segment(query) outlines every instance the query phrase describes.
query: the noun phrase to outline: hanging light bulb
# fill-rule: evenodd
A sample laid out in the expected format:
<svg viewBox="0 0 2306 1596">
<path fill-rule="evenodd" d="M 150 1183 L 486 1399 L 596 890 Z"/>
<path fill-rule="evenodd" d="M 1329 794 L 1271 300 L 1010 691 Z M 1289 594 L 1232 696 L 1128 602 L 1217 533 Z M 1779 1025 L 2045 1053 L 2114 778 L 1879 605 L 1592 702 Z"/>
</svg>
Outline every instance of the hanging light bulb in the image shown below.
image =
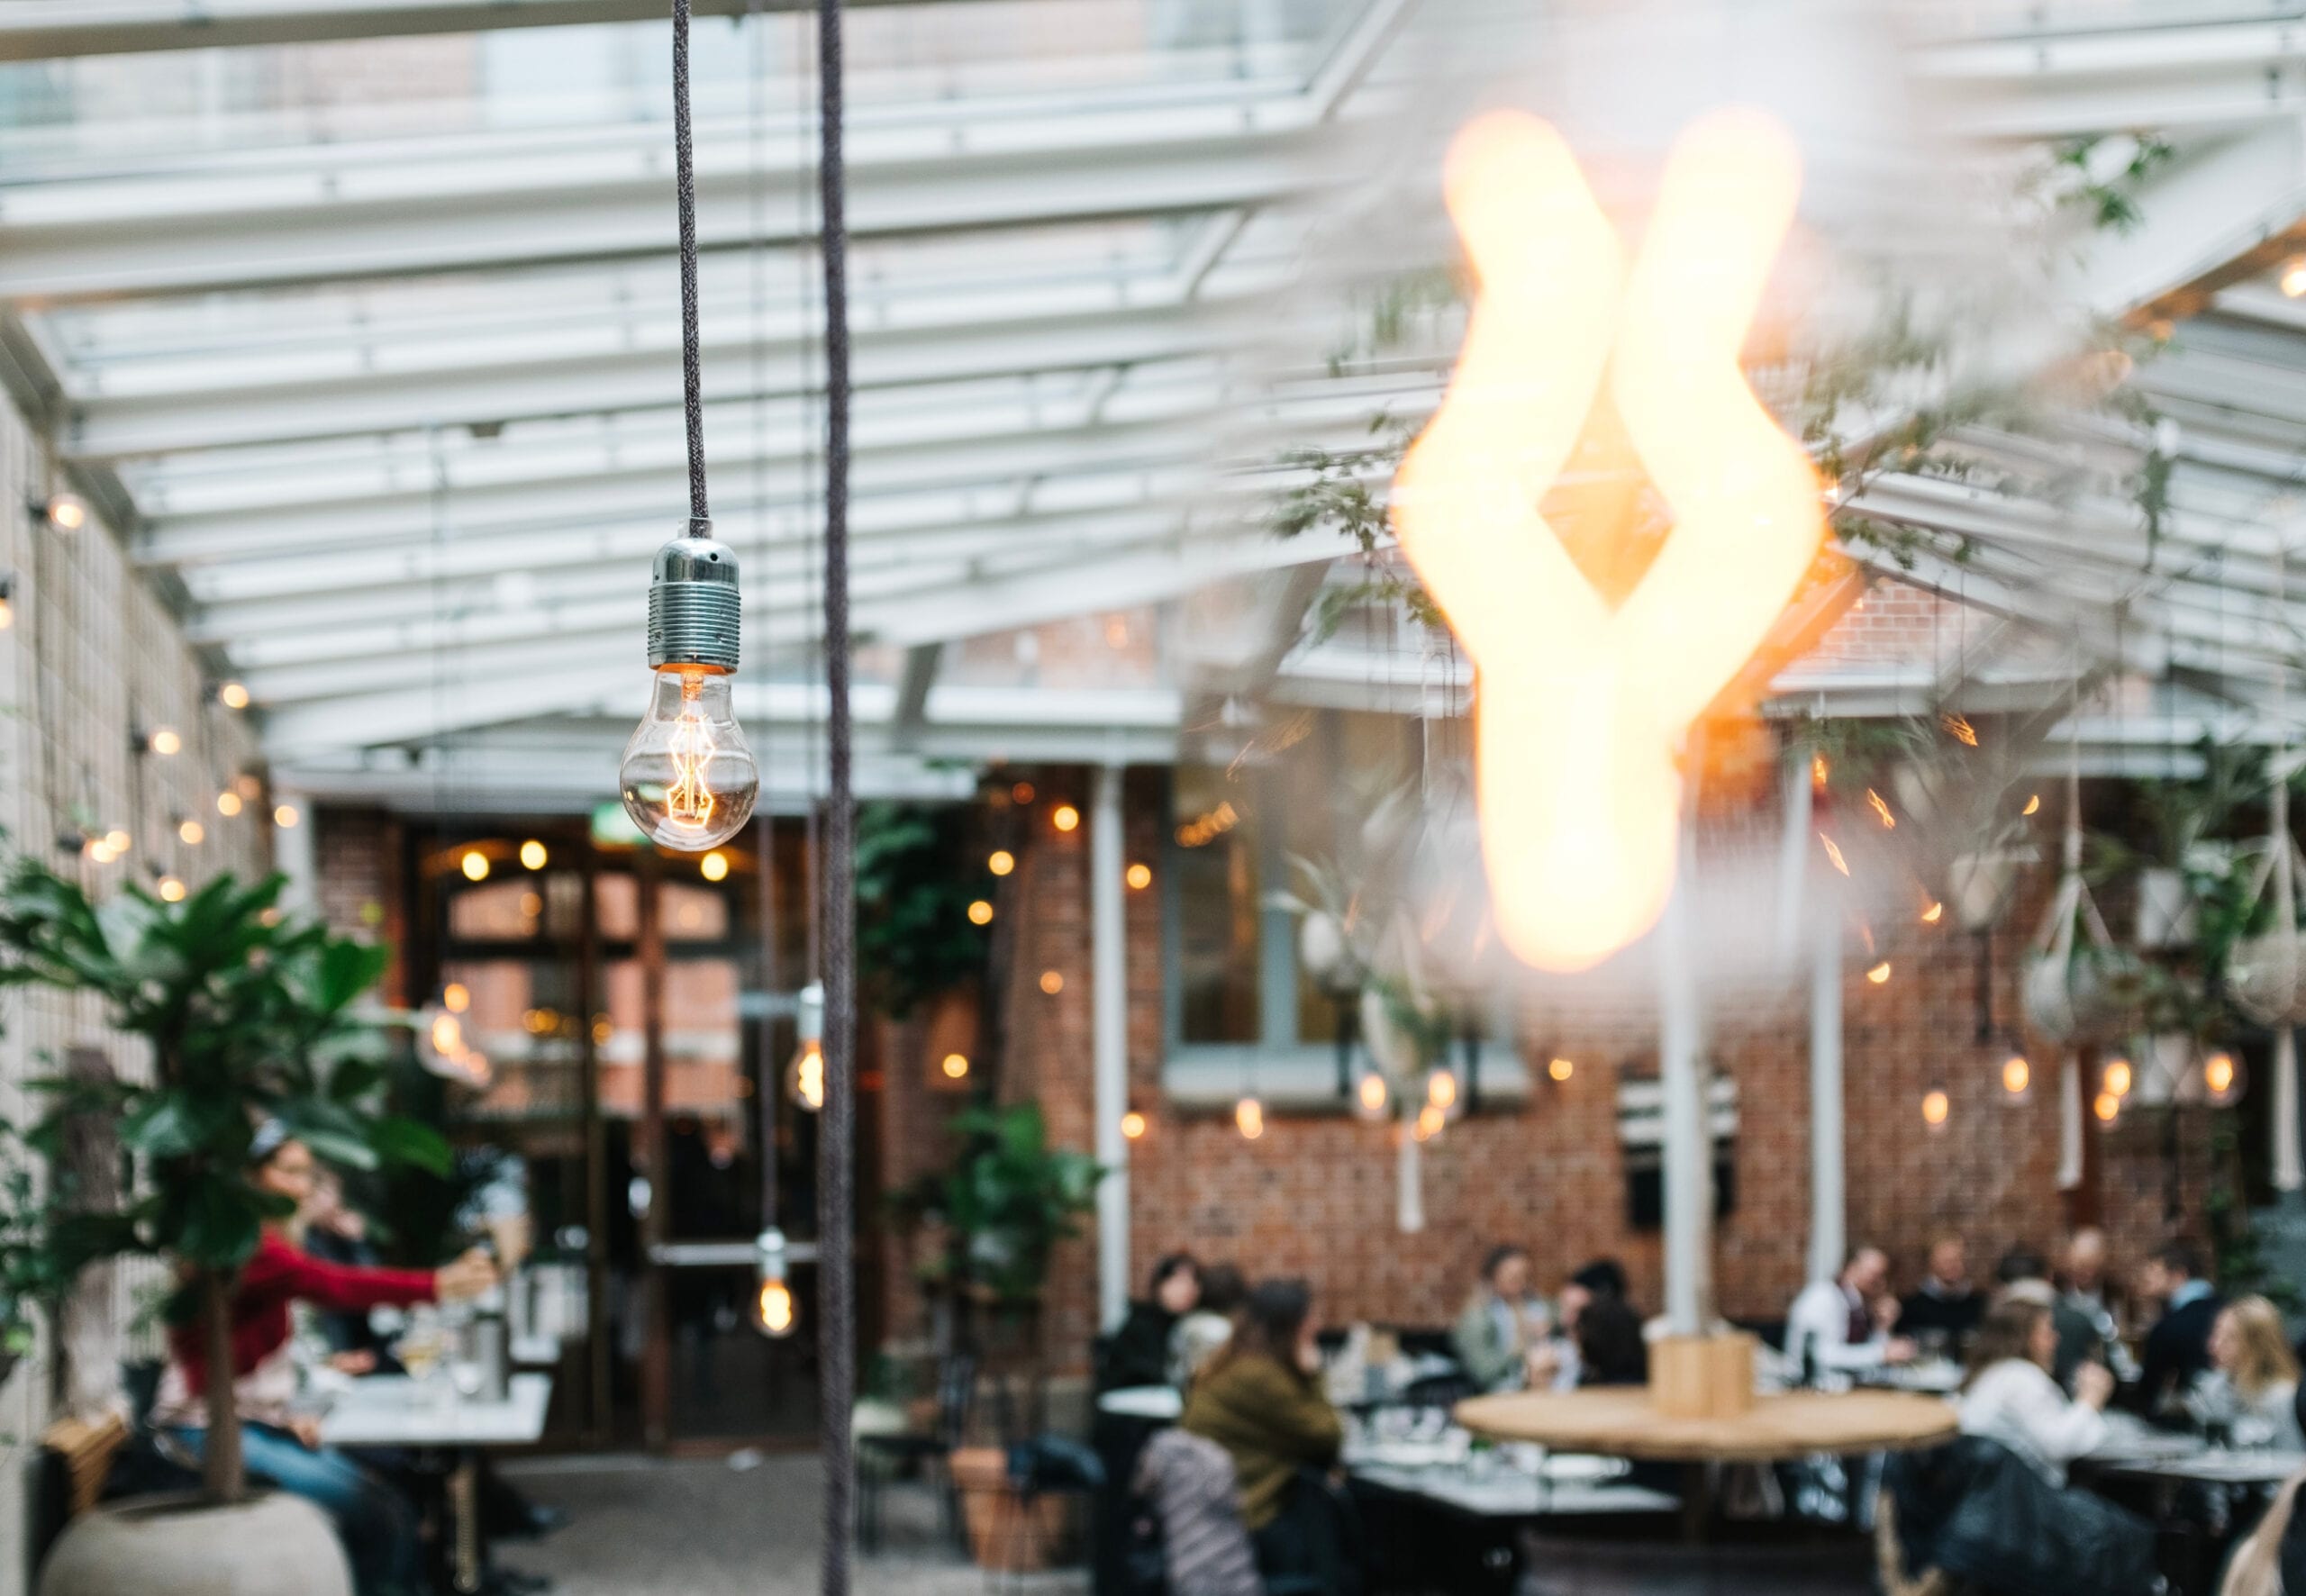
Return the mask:
<svg viewBox="0 0 2306 1596">
<path fill-rule="evenodd" d="M 731 682 L 739 659 L 741 602 L 735 553 L 709 536 L 709 523 L 692 519 L 689 533 L 664 544 L 655 558 L 649 598 L 648 655 L 653 676 L 649 708 L 628 745 L 620 766 L 621 795 L 627 812 L 644 834 L 660 845 L 690 852 L 711 848 L 736 835 L 749 820 L 758 791 L 758 770 L 731 708 Z"/>
<path fill-rule="evenodd" d="M 2122 1099 L 2111 1092 L 2102 1091 L 2095 1098 L 2093 1107 L 2093 1115 L 2102 1125 L 2111 1126 L 2118 1120 L 2122 1108 Z"/>
<path fill-rule="evenodd" d="M 461 1015 L 470 1005 L 468 989 L 453 983 L 441 989 L 440 995 L 420 1010 L 416 1017 L 417 1059 L 421 1066 L 434 1075 L 478 1090 L 486 1088 L 493 1081 L 493 1067 L 488 1058 L 470 1044 Z"/>
<path fill-rule="evenodd" d="M 1447 1115 L 1433 1104 L 1429 1102 L 1421 1109 L 1414 1123 L 1412 1134 L 1416 1141 L 1424 1142 L 1439 1134 L 1447 1121 Z"/>
<path fill-rule="evenodd" d="M 2203 1058 L 2201 1068 L 2201 1082 L 2204 1097 L 2212 1106 L 2228 1107 L 2239 1098 L 2244 1080 L 2244 1072 L 2239 1059 L 2229 1051 L 2221 1048 L 2212 1050 Z"/>
<path fill-rule="evenodd" d="M 2128 1097 L 2134 1084 L 2134 1073 L 2131 1066 L 2126 1058 L 2116 1056 L 2108 1062 L 2102 1073 L 2102 1084 L 2103 1091 L 2119 1100 Z"/>
<path fill-rule="evenodd" d="M 1254 1093 L 1242 1096 L 1236 1103 L 1235 1118 L 1237 1129 L 1245 1139 L 1253 1141 L 1261 1138 L 1265 1129 L 1265 1114 L 1261 1101 Z"/>
<path fill-rule="evenodd" d="M 785 1087 L 789 1099 L 808 1112 L 822 1110 L 825 1097 L 826 1066 L 822 1045 L 823 992 L 821 984 L 813 983 L 803 988 L 798 997 L 796 1021 L 799 1042 L 786 1070 Z"/>
<path fill-rule="evenodd" d="M 791 1335 L 797 1324 L 797 1305 L 786 1280 L 787 1248 L 785 1235 L 775 1226 L 765 1229 L 757 1239 L 757 1289 L 753 1296 L 749 1317 L 755 1330 L 775 1340 Z"/>
<path fill-rule="evenodd" d="M 1566 1056 L 1557 1056 L 1548 1059 L 1548 1071 L 1549 1078 L 1557 1083 L 1565 1083 L 1572 1078 L 1575 1067 L 1574 1060 Z"/>
<path fill-rule="evenodd" d="M 44 499 L 33 498 L 30 509 L 57 532 L 77 533 L 86 525 L 90 517 L 89 505 L 82 496 L 68 490 L 59 490 Z"/>
<path fill-rule="evenodd" d="M 1130 1110 L 1121 1115 L 1120 1128 L 1122 1135 L 1126 1140 L 1134 1141 L 1141 1139 L 1146 1134 L 1149 1127 L 1147 1116 L 1141 1111 Z"/>
<path fill-rule="evenodd" d="M 1944 1089 L 1933 1088 L 1925 1093 L 1921 1103 L 1921 1113 L 1926 1125 L 1934 1130 L 1943 1127 L 1950 1118 L 1950 1101 L 1948 1093 Z"/>
<path fill-rule="evenodd" d="M 249 689 L 236 679 L 221 683 L 217 690 L 218 700 L 226 708 L 236 711 L 246 710 L 250 705 L 251 698 Z"/>
<path fill-rule="evenodd" d="M 1374 1068 L 1365 1068 L 1360 1074 L 1354 1089 L 1354 1107 L 1357 1117 L 1367 1122 L 1381 1120 L 1386 1116 L 1390 1104 L 1390 1091 L 1383 1075 Z"/>
<path fill-rule="evenodd" d="M 2011 1049 L 2003 1058 L 1999 1075 L 2006 1099 L 2013 1102 L 2024 1099 L 2029 1094 L 2033 1073 L 2029 1061 L 2022 1053 Z"/>
</svg>

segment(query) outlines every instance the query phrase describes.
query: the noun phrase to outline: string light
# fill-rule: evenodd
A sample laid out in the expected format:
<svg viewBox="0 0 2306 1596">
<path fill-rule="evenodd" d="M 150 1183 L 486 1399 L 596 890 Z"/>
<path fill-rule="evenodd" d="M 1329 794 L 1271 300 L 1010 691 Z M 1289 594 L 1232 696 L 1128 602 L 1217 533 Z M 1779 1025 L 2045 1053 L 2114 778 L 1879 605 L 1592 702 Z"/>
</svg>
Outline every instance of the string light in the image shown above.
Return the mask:
<svg viewBox="0 0 2306 1596">
<path fill-rule="evenodd" d="M 1921 913 L 1920 919 L 1923 923 L 1934 925 L 1939 922 L 1943 914 L 1943 905 L 1941 901 L 1932 900 Z"/>
<path fill-rule="evenodd" d="M 2094 1100 L 2093 1111 L 2096 1119 L 2103 1124 L 2111 1125 L 2118 1119 L 2121 1111 L 2122 1102 L 2120 1097 L 2110 1092 L 2101 1092 Z"/>
<path fill-rule="evenodd" d="M 229 818 L 239 815 L 242 808 L 242 801 L 236 793 L 227 790 L 219 793 L 215 802 L 215 806 L 220 814 Z"/>
<path fill-rule="evenodd" d="M 946 1055 L 940 1063 L 942 1072 L 949 1079 L 958 1080 L 965 1078 L 970 1071 L 970 1061 L 965 1055 L 958 1052 L 952 1052 Z"/>
<path fill-rule="evenodd" d="M 490 862 L 485 855 L 477 849 L 468 849 L 463 854 L 459 862 L 461 872 L 468 880 L 477 883 L 486 880 L 490 873 Z"/>
<path fill-rule="evenodd" d="M 2011 1097 L 2023 1096 L 2030 1087 L 2031 1074 L 2029 1063 L 2023 1055 L 2012 1053 L 2003 1062 L 2001 1074 L 2003 1091 Z"/>
<path fill-rule="evenodd" d="M 2034 793 L 2029 795 L 2021 811 L 2021 815 L 2030 817 L 2040 810 L 2041 801 L 2038 793 Z"/>
<path fill-rule="evenodd" d="M 443 988 L 443 1004 L 451 1013 L 463 1013 L 470 1007 L 470 994 L 468 988 L 462 984 L 451 982 Z"/>
<path fill-rule="evenodd" d="M 130 849 L 132 839 L 129 832 L 123 829 L 113 828 L 105 833 L 104 839 L 108 848 L 116 856 L 125 855 Z"/>
<path fill-rule="evenodd" d="M 1459 1095 L 1458 1084 L 1455 1073 L 1447 1068 L 1439 1068 L 1431 1072 L 1428 1080 L 1428 1102 L 1430 1106 L 1439 1109 L 1446 1113 L 1457 1105 Z"/>
<path fill-rule="evenodd" d="M 1265 1116 L 1262 1102 L 1255 1095 L 1245 1095 L 1237 1102 L 1235 1111 L 1236 1128 L 1244 1139 L 1254 1141 L 1261 1138 L 1265 1130 Z"/>
<path fill-rule="evenodd" d="M 730 873 L 731 864 L 728 856 L 720 850 L 714 850 L 705 854 L 699 862 L 700 874 L 706 882 L 715 883 L 724 880 Z"/>
<path fill-rule="evenodd" d="M 2125 1059 L 2117 1056 L 2105 1066 L 2102 1082 L 2103 1090 L 2118 1099 L 2126 1097 L 2133 1088 L 2133 1066 Z"/>
<path fill-rule="evenodd" d="M 787 1093 L 795 1103 L 812 1112 L 822 1109 L 825 1089 L 825 1065 L 820 1038 L 811 1037 L 801 1042 L 788 1067 Z"/>
<path fill-rule="evenodd" d="M 979 926 L 989 924 L 994 917 L 994 905 L 987 900 L 974 900 L 967 905 L 967 915 L 971 923 Z"/>
<path fill-rule="evenodd" d="M 1557 1083 L 1566 1082 L 1572 1078 L 1575 1067 L 1573 1060 L 1566 1056 L 1554 1056 L 1548 1060 L 1548 1070 L 1549 1077 Z"/>
<path fill-rule="evenodd" d="M 85 846 L 86 856 L 94 862 L 99 865 L 109 865 L 118 857 L 117 852 L 107 840 L 102 838 L 96 838 L 89 840 Z"/>
<path fill-rule="evenodd" d="M 1142 890 L 1149 885 L 1152 880 L 1152 871 L 1149 866 L 1140 862 L 1129 865 L 1125 874 L 1126 884 L 1133 890 Z"/>
<path fill-rule="evenodd" d="M 80 531 L 90 520 L 90 511 L 86 501 L 75 492 L 60 490 L 50 494 L 44 501 L 34 500 L 32 506 L 34 513 L 41 517 L 51 530 L 68 534 Z"/>
<path fill-rule="evenodd" d="M 1382 1115 L 1388 1105 L 1390 1093 L 1385 1078 L 1374 1069 L 1362 1074 L 1356 1086 L 1357 1111 L 1364 1118 L 1373 1118 Z"/>
<path fill-rule="evenodd" d="M 1066 981 L 1060 972 L 1052 969 L 1045 971 L 1040 976 L 1039 983 L 1040 988 L 1045 994 L 1055 995 L 1062 992 Z"/>
<path fill-rule="evenodd" d="M 1121 1116 L 1120 1127 L 1124 1138 L 1130 1141 L 1139 1140 L 1144 1137 L 1148 1127 L 1146 1116 L 1139 1111 L 1130 1110 Z"/>
<path fill-rule="evenodd" d="M 204 840 L 205 831 L 202 824 L 196 819 L 186 818 L 179 821 L 177 830 L 181 840 L 188 846 L 198 846 Z"/>
<path fill-rule="evenodd" d="M 1413 1135 L 1416 1140 L 1422 1141 L 1430 1139 L 1439 1133 L 1446 1124 L 1447 1117 L 1443 1111 L 1430 1102 L 1421 1109 L 1414 1124 Z"/>
<path fill-rule="evenodd" d="M 2238 1091 L 2240 1074 L 2238 1063 L 2230 1053 L 2221 1049 L 2211 1053 L 2204 1059 L 2202 1068 L 2203 1085 L 2210 1099 L 2214 1104 L 2222 1106 L 2231 1102 Z"/>
<path fill-rule="evenodd" d="M 2306 256 L 2296 256 L 2284 262 L 2279 279 L 2280 291 L 2286 296 L 2293 299 L 2306 296 Z"/>
<path fill-rule="evenodd" d="M 1013 872 L 1016 863 L 1014 856 L 1007 850 L 995 850 L 987 857 L 987 871 L 997 877 L 1005 877 Z"/>
<path fill-rule="evenodd" d="M 251 696 L 248 688 L 238 680 L 221 683 L 217 694 L 218 699 L 225 707 L 236 711 L 247 710 L 251 701 Z"/>
<path fill-rule="evenodd" d="M 295 828 L 300 823 L 301 816 L 297 809 L 292 804 L 284 803 L 276 807 L 274 813 L 275 823 L 279 829 L 287 830 Z"/>
<path fill-rule="evenodd" d="M 1950 1114 L 1950 1101 L 1947 1093 L 1942 1089 L 1932 1089 L 1925 1093 L 1921 1104 L 1921 1111 L 1925 1123 L 1934 1128 L 1945 1125 Z"/>
<path fill-rule="evenodd" d="M 147 743 L 151 753 L 160 757 L 172 757 L 181 750 L 182 743 L 180 735 L 171 728 L 163 726 L 154 730 L 148 735 Z"/>
<path fill-rule="evenodd" d="M 1080 823 L 1080 815 L 1078 810 L 1071 804 L 1060 804 L 1051 812 L 1051 824 L 1059 833 L 1069 833 L 1076 830 Z"/>
<path fill-rule="evenodd" d="M 786 1280 L 787 1248 L 783 1232 L 772 1225 L 757 1238 L 757 1288 L 751 1302 L 749 1317 L 755 1330 L 772 1339 L 789 1336 L 797 1325 L 797 1306 Z"/>
<path fill-rule="evenodd" d="M 549 851 L 541 841 L 531 839 L 522 842 L 519 851 L 520 863 L 530 871 L 541 870 L 549 861 Z"/>
<path fill-rule="evenodd" d="M 186 892 L 186 884 L 179 878 L 170 875 L 162 877 L 158 884 L 158 893 L 162 901 L 172 903 L 179 902 L 185 898 Z"/>
<path fill-rule="evenodd" d="M 1888 961 L 1883 961 L 1869 968 L 1866 973 L 1866 979 L 1874 984 L 1880 985 L 1887 983 L 1892 974 L 1892 964 Z"/>
</svg>

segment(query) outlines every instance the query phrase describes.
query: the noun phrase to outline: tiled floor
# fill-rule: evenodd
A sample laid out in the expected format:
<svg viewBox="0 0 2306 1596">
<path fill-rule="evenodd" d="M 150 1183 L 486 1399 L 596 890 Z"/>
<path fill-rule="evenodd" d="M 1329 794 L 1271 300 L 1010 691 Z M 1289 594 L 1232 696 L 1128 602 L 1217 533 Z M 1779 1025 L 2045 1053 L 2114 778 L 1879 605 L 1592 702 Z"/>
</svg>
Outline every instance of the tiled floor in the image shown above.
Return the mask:
<svg viewBox="0 0 2306 1596">
<path fill-rule="evenodd" d="M 567 1509 L 574 1522 L 548 1544 L 511 1548 L 508 1564 L 553 1575 L 563 1596 L 802 1596 L 818 1590 L 818 1476 L 813 1456 L 776 1455 L 745 1471 L 715 1461 L 663 1461 L 624 1456 L 571 1458 L 536 1462 L 508 1471 L 535 1499 Z M 1519 1596 L 1864 1596 L 1873 1589 L 1863 1548 L 1854 1542 L 1785 1548 L 1734 1547 L 1695 1552 L 1669 1545 L 1605 1545 L 1579 1541 L 1535 1544 Z M 1085 1577 L 1070 1572 L 995 1584 L 937 1541 L 933 1505 L 924 1491 L 894 1487 L 885 1495 L 885 1546 L 879 1555 L 857 1559 L 854 1589 L 863 1596 L 966 1596 L 1021 1590 L 1033 1596 L 1085 1596 Z"/>
</svg>

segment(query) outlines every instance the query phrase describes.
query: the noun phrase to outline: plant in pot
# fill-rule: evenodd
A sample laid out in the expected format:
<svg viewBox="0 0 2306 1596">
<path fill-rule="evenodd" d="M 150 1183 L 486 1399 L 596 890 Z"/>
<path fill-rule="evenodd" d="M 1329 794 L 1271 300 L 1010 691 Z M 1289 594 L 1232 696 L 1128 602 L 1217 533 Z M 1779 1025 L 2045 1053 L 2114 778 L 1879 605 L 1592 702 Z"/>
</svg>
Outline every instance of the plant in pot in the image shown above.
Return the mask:
<svg viewBox="0 0 2306 1596">
<path fill-rule="evenodd" d="M 448 1147 L 434 1129 L 374 1111 L 382 1069 L 379 1033 L 353 1015 L 353 1005 L 382 973 L 388 954 L 279 912 L 280 876 L 250 885 L 224 876 L 174 904 L 133 888 L 97 906 L 77 886 L 29 860 L 18 860 L 0 884 L 0 986 L 41 987 L 95 999 L 114 1029 L 150 1048 L 150 1071 L 135 1081 L 81 1073 L 38 1083 L 50 1106 L 31 1140 L 51 1157 L 51 1187 L 39 1212 L 20 1208 L 0 1227 L 25 1250 L 14 1266 L 58 1291 L 101 1259 L 138 1253 L 167 1260 L 179 1283 L 168 1310 L 177 1322 L 198 1321 L 207 1354 L 203 1489 L 195 1497 L 159 1500 L 81 1515 L 48 1561 L 43 1596 L 146 1596 L 228 1589 L 250 1596 L 325 1596 L 350 1589 L 342 1554 L 325 1519 L 296 1498 L 249 1492 L 234 1399 L 230 1306 L 239 1272 L 287 1204 L 251 1183 L 250 1156 L 258 1124 L 273 1119 L 329 1161 L 359 1170 L 395 1162 L 445 1168 Z M 73 1189 L 52 1158 L 68 1123 L 89 1114 L 108 1117 L 140 1176 L 100 1192 Z"/>
<path fill-rule="evenodd" d="M 926 1283 L 953 1298 L 956 1335 L 974 1345 L 980 1323 L 1005 1343 L 1012 1358 L 1022 1362 L 1030 1395 L 1027 1410 L 1037 1415 L 1041 1408 L 1040 1310 L 1058 1243 L 1079 1234 L 1104 1170 L 1088 1155 L 1050 1146 L 1037 1103 L 972 1106 L 949 1122 L 958 1146 L 949 1170 L 928 1177 L 894 1201 L 900 1216 L 940 1229 L 945 1240 L 921 1271 Z M 973 1555 L 984 1566 L 1017 1569 L 1044 1566 L 1062 1535 L 1066 1501 L 1032 1491 L 1035 1463 L 1024 1434 L 1003 1434 L 1004 1446 L 961 1447 L 950 1458 L 951 1477 L 961 1494 Z M 1013 1424 L 1013 1405 L 1003 1401 L 1003 1418 Z"/>
</svg>

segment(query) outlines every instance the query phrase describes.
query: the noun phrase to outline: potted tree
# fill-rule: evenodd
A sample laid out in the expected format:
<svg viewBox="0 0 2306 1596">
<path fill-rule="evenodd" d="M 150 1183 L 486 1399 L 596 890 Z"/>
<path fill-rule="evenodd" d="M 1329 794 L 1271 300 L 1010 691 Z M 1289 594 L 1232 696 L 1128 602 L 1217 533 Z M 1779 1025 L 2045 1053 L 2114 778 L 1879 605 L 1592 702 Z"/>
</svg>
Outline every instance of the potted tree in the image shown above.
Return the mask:
<svg viewBox="0 0 2306 1596">
<path fill-rule="evenodd" d="M 166 1259 L 180 1283 L 168 1311 L 202 1321 L 208 1347 L 204 1489 L 188 1498 L 160 1499 L 82 1515 L 50 1558 L 43 1596 L 149 1596 L 208 1591 L 325 1596 L 350 1590 L 342 1555 L 324 1519 L 287 1495 L 250 1495 L 244 1474 L 233 1394 L 229 1309 L 238 1274 L 282 1205 L 251 1183 L 248 1163 L 256 1126 L 276 1119 L 330 1161 L 360 1170 L 395 1161 L 445 1169 L 448 1146 L 432 1128 L 376 1111 L 383 1068 L 381 1035 L 352 1009 L 385 968 L 386 950 L 331 935 L 322 924 L 283 917 L 277 875 L 250 886 L 223 876 L 175 904 L 132 888 L 97 906 L 74 884 L 30 861 L 18 861 L 0 885 L 0 984 L 86 994 L 102 1003 L 112 1027 L 149 1047 L 150 1071 L 134 1079 L 80 1074 L 41 1083 L 49 1111 L 30 1139 L 50 1152 L 72 1116 L 107 1116 L 140 1175 L 101 1192 L 75 1190 L 55 1163 L 37 1223 L 0 1226 L 21 1243 L 17 1273 L 61 1287 L 98 1260 L 135 1253 Z"/>
<path fill-rule="evenodd" d="M 941 1229 L 947 1244 L 934 1250 L 923 1274 L 952 1298 L 957 1333 L 971 1339 L 979 1323 L 1006 1334 L 1021 1351 L 1028 1378 L 1037 1391 L 1040 1381 L 1040 1313 L 1058 1243 L 1079 1233 L 1081 1217 L 1092 1210 L 1103 1168 L 1085 1154 L 1049 1147 L 1041 1111 L 1035 1102 L 971 1107 L 950 1121 L 959 1147 L 949 1171 L 928 1178 L 900 1202 L 904 1214 Z M 1064 1500 L 1022 1490 L 1007 1450 L 1001 1446 L 963 1446 L 949 1460 L 976 1559 L 984 1566 L 1015 1570 L 1045 1567 L 1063 1531 Z"/>
</svg>

